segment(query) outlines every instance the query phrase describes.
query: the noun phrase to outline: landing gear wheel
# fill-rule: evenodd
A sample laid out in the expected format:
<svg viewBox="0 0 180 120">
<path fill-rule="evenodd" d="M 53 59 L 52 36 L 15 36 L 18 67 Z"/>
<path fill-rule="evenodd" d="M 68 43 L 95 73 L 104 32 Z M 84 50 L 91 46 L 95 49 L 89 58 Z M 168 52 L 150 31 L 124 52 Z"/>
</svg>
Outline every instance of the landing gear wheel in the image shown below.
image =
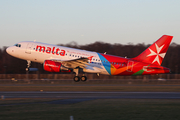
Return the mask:
<svg viewBox="0 0 180 120">
<path fill-rule="evenodd" d="M 27 60 L 27 66 L 26 70 L 28 73 L 29 69 L 30 65 L 31 65 L 31 61 Z"/>
<path fill-rule="evenodd" d="M 75 82 L 79 82 L 80 81 L 80 77 L 79 76 L 75 76 L 74 79 Z"/>
<path fill-rule="evenodd" d="M 87 79 L 87 77 L 86 76 L 82 76 L 81 79 L 81 81 L 86 81 Z"/>
</svg>

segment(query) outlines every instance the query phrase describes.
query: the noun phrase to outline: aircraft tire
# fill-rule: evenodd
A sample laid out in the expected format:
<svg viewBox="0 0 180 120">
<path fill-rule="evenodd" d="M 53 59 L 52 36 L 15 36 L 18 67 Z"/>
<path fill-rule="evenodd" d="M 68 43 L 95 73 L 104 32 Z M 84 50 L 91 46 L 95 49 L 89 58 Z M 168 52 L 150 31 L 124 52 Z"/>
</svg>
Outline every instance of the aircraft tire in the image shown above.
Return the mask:
<svg viewBox="0 0 180 120">
<path fill-rule="evenodd" d="M 87 77 L 86 76 L 82 76 L 81 79 L 81 81 L 85 82 L 87 79 Z"/>
<path fill-rule="evenodd" d="M 80 81 L 80 77 L 79 76 L 75 76 L 74 79 L 75 82 L 79 82 Z"/>
</svg>

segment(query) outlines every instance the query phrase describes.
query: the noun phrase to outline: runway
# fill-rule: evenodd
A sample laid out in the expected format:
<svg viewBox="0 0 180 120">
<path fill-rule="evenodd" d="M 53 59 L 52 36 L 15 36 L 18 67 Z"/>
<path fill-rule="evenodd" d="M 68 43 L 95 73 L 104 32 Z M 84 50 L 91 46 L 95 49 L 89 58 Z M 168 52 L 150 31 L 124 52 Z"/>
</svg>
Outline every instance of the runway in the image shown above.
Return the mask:
<svg viewBox="0 0 180 120">
<path fill-rule="evenodd" d="M 107 99 L 180 99 L 180 92 L 40 92 L 36 91 L 38 92 L 0 92 L 0 95 L 5 97 L 6 98 L 55 98 L 72 99 Z"/>
</svg>

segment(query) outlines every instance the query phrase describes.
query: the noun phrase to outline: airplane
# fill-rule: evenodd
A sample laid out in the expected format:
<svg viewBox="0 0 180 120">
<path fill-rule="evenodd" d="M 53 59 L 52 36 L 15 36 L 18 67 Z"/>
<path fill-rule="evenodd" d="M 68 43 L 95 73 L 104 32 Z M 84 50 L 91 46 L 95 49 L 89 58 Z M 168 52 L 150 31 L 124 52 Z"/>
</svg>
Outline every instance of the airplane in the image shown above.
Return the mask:
<svg viewBox="0 0 180 120">
<path fill-rule="evenodd" d="M 162 66 L 161 65 L 169 46 L 173 37 L 174 36 L 164 35 L 139 55 L 134 58 L 129 58 L 111 55 L 104 53 L 100 53 L 83 50 L 77 49 L 61 46 L 54 45 L 33 41 L 26 41 L 20 42 L 14 45 L 7 48 L 6 50 L 9 55 L 25 60 L 27 60 L 27 66 L 26 70 L 29 70 L 30 68 L 31 61 L 35 62 L 42 63 L 44 70 L 51 72 L 61 72 L 72 73 L 72 72 L 76 73 L 74 80 L 75 82 L 88 80 L 84 73 L 96 73 L 97 75 L 101 74 L 108 75 L 121 75 L 125 76 L 136 75 L 150 75 L 157 74 L 170 73 L 170 69 Z M 79 77 L 79 72 L 83 72 L 83 76 Z"/>
</svg>

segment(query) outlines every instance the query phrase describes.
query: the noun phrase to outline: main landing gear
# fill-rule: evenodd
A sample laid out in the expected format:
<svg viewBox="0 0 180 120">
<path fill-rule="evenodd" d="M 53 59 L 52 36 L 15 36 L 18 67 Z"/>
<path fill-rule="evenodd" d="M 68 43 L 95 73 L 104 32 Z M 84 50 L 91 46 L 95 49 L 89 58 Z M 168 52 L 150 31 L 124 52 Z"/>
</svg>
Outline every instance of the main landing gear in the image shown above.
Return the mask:
<svg viewBox="0 0 180 120">
<path fill-rule="evenodd" d="M 75 82 L 79 82 L 80 80 L 84 82 L 88 79 L 87 78 L 86 76 L 78 77 L 80 76 L 75 76 L 74 79 Z"/>
<path fill-rule="evenodd" d="M 74 81 L 77 82 L 79 82 L 81 80 L 82 81 L 86 81 L 87 79 L 87 77 L 83 74 L 84 75 L 80 77 L 78 76 L 79 72 L 79 69 L 74 69 L 74 71 L 76 74 L 75 78 L 74 76 Z"/>
</svg>

